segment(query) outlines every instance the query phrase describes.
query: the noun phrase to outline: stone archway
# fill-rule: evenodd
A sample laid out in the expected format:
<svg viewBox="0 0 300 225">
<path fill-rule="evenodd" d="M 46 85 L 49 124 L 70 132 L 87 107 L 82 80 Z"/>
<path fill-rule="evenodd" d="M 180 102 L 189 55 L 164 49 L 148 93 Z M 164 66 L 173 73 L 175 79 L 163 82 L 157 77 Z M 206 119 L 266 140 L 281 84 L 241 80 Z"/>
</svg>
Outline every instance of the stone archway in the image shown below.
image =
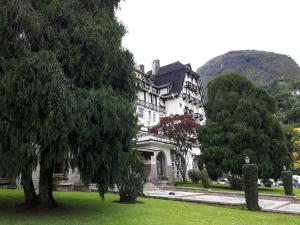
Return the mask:
<svg viewBox="0 0 300 225">
<path fill-rule="evenodd" d="M 167 167 L 166 158 L 165 154 L 161 151 L 162 152 L 159 152 L 156 158 L 156 165 L 157 175 L 157 179 L 159 180 L 163 177 L 167 177 Z"/>
</svg>

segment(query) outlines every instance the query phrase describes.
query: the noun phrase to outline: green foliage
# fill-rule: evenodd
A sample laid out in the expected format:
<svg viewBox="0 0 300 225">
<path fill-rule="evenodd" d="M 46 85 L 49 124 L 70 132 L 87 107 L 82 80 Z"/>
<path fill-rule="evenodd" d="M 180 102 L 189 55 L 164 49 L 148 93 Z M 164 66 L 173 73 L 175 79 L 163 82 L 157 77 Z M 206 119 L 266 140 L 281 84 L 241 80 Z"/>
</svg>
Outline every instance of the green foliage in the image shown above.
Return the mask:
<svg viewBox="0 0 300 225">
<path fill-rule="evenodd" d="M 143 175 L 143 170 L 144 166 L 139 154 L 136 150 L 131 150 L 127 153 L 121 152 L 119 157 L 120 165 L 119 169 L 119 173 L 117 177 L 117 185 L 119 192 L 120 198 L 120 202 L 136 202 L 137 197 L 142 195 L 143 193 L 143 185 L 144 183 L 142 175 Z"/>
<path fill-rule="evenodd" d="M 300 176 L 300 167 L 297 168 L 293 170 L 293 175 L 297 175 Z"/>
<path fill-rule="evenodd" d="M 102 195 L 108 188 L 114 184 L 117 171 L 121 162 L 116 160 L 121 152 L 127 152 L 132 146 L 132 140 L 136 131 L 136 119 L 134 115 L 134 104 L 136 89 L 133 58 L 130 52 L 122 48 L 121 42 L 125 32 L 124 26 L 120 24 L 114 14 L 120 0 L 74 0 L 56 1 L 2 0 L 0 7 L 0 126 L 0 165 L 9 171 L 9 176 L 16 176 L 24 169 L 35 169 L 39 159 L 42 167 L 51 171 L 54 163 L 62 161 L 66 155 L 71 155 L 73 167 L 77 166 L 84 182 L 96 182 Z M 51 178 L 48 183 L 51 187 Z"/>
<path fill-rule="evenodd" d="M 297 79 L 284 79 L 276 80 L 271 86 L 267 88 L 267 91 L 276 99 L 278 108 L 277 116 L 280 120 L 281 121 L 286 124 L 298 124 L 300 121 L 300 97 L 296 95 L 293 95 L 292 92 L 295 91 L 300 90 L 300 82 L 299 78 Z"/>
<path fill-rule="evenodd" d="M 252 211 L 256 211 L 260 210 L 260 208 L 258 204 L 258 192 L 257 183 L 258 175 L 257 177 L 258 172 L 258 168 L 256 164 L 247 164 L 243 165 L 243 175 L 244 179 L 245 193 L 247 208 Z"/>
<path fill-rule="evenodd" d="M 282 126 L 283 130 L 287 143 L 288 151 L 293 158 L 293 153 L 299 153 L 300 151 L 299 140 L 300 142 L 300 134 L 295 128 L 293 125 L 284 125 Z"/>
<path fill-rule="evenodd" d="M 200 179 L 202 184 L 205 189 L 208 189 L 210 186 L 209 176 L 208 172 L 206 168 L 205 168 L 201 170 L 200 173 Z"/>
<path fill-rule="evenodd" d="M 129 103 L 126 99 L 115 96 L 112 90 L 102 90 L 93 91 L 95 90 L 76 92 L 77 105 L 75 106 L 74 117 L 75 126 L 70 136 L 70 142 L 74 151 L 74 157 L 75 165 L 78 165 L 82 180 L 86 183 L 96 182 L 103 194 L 108 188 L 116 183 L 116 173 L 122 161 L 117 160 L 121 151 L 128 152 L 132 145 L 132 139 L 135 135 L 136 130 L 135 128 L 136 120 L 134 114 L 134 109 L 133 104 Z"/>
<path fill-rule="evenodd" d="M 1 82 L 1 102 L 4 107 L 1 110 L 1 116 L 5 135 L 1 142 L 6 145 L 2 156 L 12 158 L 6 163 L 14 163 L 13 167 L 14 175 L 18 175 L 30 161 L 33 168 L 37 165 L 37 148 L 34 144 L 39 146 L 39 150 L 42 155 L 44 151 L 48 151 L 51 146 L 51 153 L 48 157 L 47 162 L 54 162 L 63 156 L 65 152 L 67 144 L 67 119 L 66 117 L 68 102 L 67 82 L 63 75 L 61 68 L 54 55 L 46 51 L 34 53 L 29 53 L 24 57 L 18 59 L 15 66 L 9 68 L 3 76 Z M 27 158 L 28 161 L 23 161 L 22 158 Z"/>
<path fill-rule="evenodd" d="M 188 171 L 188 176 L 193 183 L 199 183 L 200 179 L 200 170 L 198 169 L 192 169 Z"/>
<path fill-rule="evenodd" d="M 208 99 L 205 107 L 207 119 L 206 125 L 200 128 L 199 140 L 201 144 L 202 155 L 201 156 L 201 161 L 206 163 L 207 168 L 211 178 L 215 180 L 223 175 L 223 173 L 230 173 L 235 176 L 241 176 L 245 157 L 249 156 L 252 163 L 257 163 L 259 170 L 259 177 L 266 178 L 279 178 L 282 166 L 290 164 L 290 158 L 288 153 L 284 134 L 278 121 L 275 117 L 276 107 L 275 100 L 271 97 L 263 90 L 256 87 L 244 77 L 236 74 L 229 74 L 219 77 L 209 83 L 208 88 Z"/>
<path fill-rule="evenodd" d="M 293 180 L 292 175 L 293 175 L 291 171 L 282 171 L 281 176 L 282 174 L 282 178 L 285 194 L 286 195 L 294 195 L 293 192 Z"/>
</svg>

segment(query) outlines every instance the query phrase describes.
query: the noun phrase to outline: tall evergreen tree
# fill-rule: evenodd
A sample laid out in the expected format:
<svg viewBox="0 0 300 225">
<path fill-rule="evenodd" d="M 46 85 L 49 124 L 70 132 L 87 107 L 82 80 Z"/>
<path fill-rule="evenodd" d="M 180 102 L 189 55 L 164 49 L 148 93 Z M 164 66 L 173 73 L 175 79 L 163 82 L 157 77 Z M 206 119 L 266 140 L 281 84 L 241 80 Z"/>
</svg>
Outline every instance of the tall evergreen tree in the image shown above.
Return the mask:
<svg viewBox="0 0 300 225">
<path fill-rule="evenodd" d="M 55 204 L 52 194 L 52 179 L 53 167 L 55 163 L 62 161 L 67 151 L 72 154 L 73 166 L 78 166 L 84 182 L 97 181 L 102 196 L 108 187 L 114 183 L 114 172 L 118 165 L 118 160 L 114 160 L 119 151 L 125 151 L 131 147 L 131 142 L 135 132 L 134 102 L 136 89 L 132 55 L 121 47 L 121 41 L 125 31 L 124 27 L 115 19 L 115 10 L 118 6 L 119 0 L 49 0 L 45 1 L 37 0 L 3 0 L 0 6 L 0 69 L 1 132 L 1 152 L 0 160 L 11 156 L 20 167 L 14 172 L 15 176 L 25 170 L 28 185 L 23 185 L 25 194 L 26 187 L 32 187 L 31 172 L 39 162 L 41 167 L 40 174 L 40 201 L 51 207 Z M 33 189 L 29 188 L 30 196 L 36 197 Z M 7 163 L 6 167 L 11 168 L 13 163 Z M 30 165 L 27 169 L 23 165 Z"/>
<path fill-rule="evenodd" d="M 274 115 L 276 111 L 275 102 L 265 91 L 255 86 L 245 78 L 236 74 L 228 74 L 217 78 L 209 83 L 208 88 L 208 99 L 205 107 L 207 119 L 206 125 L 201 127 L 199 136 L 202 152 L 201 159 L 206 163 L 210 176 L 215 179 L 230 171 L 232 175 L 241 176 L 245 157 L 249 156 L 252 163 L 257 163 L 259 170 L 259 176 L 266 179 L 271 177 L 278 178 L 283 165 L 289 165 L 290 159 L 288 154 L 286 142 L 283 132 L 279 123 Z"/>
</svg>

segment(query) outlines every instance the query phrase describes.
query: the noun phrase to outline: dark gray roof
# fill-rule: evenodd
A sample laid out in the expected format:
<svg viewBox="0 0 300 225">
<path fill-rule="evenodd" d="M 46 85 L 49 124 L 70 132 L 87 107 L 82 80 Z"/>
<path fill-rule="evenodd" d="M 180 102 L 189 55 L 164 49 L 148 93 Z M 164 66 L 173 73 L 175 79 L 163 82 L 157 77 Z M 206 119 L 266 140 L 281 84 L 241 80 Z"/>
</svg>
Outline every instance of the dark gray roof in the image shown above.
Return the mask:
<svg viewBox="0 0 300 225">
<path fill-rule="evenodd" d="M 170 92 L 167 94 L 178 94 L 181 92 L 183 85 L 185 76 L 188 71 L 192 72 L 191 71 L 191 69 L 190 65 L 185 65 L 179 62 L 179 61 L 162 67 L 161 66 L 157 74 L 153 77 L 154 83 L 155 85 L 160 86 L 169 83 L 172 85 Z"/>
</svg>

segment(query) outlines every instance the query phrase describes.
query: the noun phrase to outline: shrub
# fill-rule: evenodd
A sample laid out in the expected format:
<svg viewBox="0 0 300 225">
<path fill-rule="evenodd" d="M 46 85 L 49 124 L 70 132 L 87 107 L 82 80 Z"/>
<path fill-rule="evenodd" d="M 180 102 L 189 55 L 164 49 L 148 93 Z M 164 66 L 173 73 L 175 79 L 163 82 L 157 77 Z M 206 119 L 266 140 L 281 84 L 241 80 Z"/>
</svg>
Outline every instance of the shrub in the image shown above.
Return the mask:
<svg viewBox="0 0 300 225">
<path fill-rule="evenodd" d="M 137 151 L 132 150 L 128 152 L 123 152 L 120 158 L 120 167 L 118 180 L 117 185 L 119 191 L 120 201 L 121 202 L 132 202 L 132 203 L 136 202 L 136 200 L 138 196 L 143 194 L 143 185 L 144 183 L 142 175 L 143 173 L 143 163 L 139 157 Z"/>
<path fill-rule="evenodd" d="M 209 175 L 207 170 L 205 167 L 202 171 L 201 169 L 200 176 L 200 177 L 203 187 L 207 189 L 208 189 L 210 185 L 209 179 Z"/>
<path fill-rule="evenodd" d="M 193 183 L 199 183 L 200 179 L 200 173 L 199 169 L 192 169 L 188 171 L 188 175 L 190 179 Z"/>
<path fill-rule="evenodd" d="M 247 208 L 252 211 L 255 211 L 260 210 L 258 203 L 258 189 L 257 187 L 258 169 L 257 165 L 253 164 L 244 164 L 242 168 L 244 177 L 245 193 Z"/>
<path fill-rule="evenodd" d="M 282 171 L 281 176 L 282 174 L 282 179 L 285 192 L 285 195 L 293 195 L 293 183 L 292 172 L 290 171 Z"/>
<path fill-rule="evenodd" d="M 293 174 L 296 175 L 300 176 L 300 167 L 295 169 L 294 168 Z"/>
</svg>

